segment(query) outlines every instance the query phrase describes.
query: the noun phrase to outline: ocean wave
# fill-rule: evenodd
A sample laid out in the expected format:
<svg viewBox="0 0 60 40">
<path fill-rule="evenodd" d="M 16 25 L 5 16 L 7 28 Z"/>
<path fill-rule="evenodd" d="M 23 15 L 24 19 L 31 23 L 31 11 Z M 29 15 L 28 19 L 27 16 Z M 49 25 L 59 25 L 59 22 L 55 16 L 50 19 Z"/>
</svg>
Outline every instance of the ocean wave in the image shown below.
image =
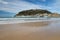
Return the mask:
<svg viewBox="0 0 60 40">
<path fill-rule="evenodd" d="M 0 24 L 9 24 L 20 23 L 32 22 L 37 22 L 48 21 L 60 20 L 60 18 L 53 18 L 49 19 L 45 18 L 0 18 Z"/>
</svg>

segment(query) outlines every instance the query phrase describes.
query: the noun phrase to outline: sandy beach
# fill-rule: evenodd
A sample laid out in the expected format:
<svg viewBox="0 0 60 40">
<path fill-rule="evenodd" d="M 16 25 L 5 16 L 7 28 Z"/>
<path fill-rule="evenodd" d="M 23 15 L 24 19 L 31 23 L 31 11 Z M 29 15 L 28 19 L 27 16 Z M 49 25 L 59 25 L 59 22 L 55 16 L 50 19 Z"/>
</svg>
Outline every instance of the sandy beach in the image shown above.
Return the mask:
<svg viewBox="0 0 60 40">
<path fill-rule="evenodd" d="M 46 21 L 44 22 L 34 22 L 24 23 L 10 24 L 0 24 L 0 40 L 60 40 L 60 24 L 59 26 L 60 22 L 58 21 L 55 22 L 54 20 L 54 22 L 50 21 Z"/>
</svg>

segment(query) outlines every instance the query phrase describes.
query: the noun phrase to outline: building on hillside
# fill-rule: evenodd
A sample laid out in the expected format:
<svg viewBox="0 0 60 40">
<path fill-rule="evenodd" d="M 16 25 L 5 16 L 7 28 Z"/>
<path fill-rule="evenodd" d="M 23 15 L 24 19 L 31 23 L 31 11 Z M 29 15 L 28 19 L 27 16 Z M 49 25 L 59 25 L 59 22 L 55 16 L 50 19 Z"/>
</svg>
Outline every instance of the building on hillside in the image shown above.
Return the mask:
<svg viewBox="0 0 60 40">
<path fill-rule="evenodd" d="M 53 12 L 52 17 L 60 17 L 60 15 L 58 13 L 54 13 Z"/>
</svg>

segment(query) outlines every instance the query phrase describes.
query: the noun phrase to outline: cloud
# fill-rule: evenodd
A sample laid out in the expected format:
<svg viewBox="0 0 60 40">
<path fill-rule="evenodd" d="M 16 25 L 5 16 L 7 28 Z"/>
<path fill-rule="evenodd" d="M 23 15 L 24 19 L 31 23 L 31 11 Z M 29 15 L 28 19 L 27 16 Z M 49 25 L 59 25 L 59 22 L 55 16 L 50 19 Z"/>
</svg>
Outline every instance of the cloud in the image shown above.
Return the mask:
<svg viewBox="0 0 60 40">
<path fill-rule="evenodd" d="M 56 0 L 56 1 L 53 5 L 53 7 L 58 8 L 60 8 L 60 0 Z"/>
<path fill-rule="evenodd" d="M 55 0 L 55 1 L 50 7 L 50 9 L 51 11 L 60 13 L 60 0 Z"/>
<path fill-rule="evenodd" d="M 10 1 L 12 0 L 8 1 L 0 0 L 0 4 L 2 4 L 0 8 L 0 10 L 8 11 L 9 12 L 18 13 L 19 11 L 31 9 L 45 9 L 49 10 L 53 12 L 60 12 L 60 0 L 53 0 L 55 1 L 51 6 L 50 3 L 48 7 L 48 5 L 46 6 L 47 5 L 37 4 L 31 3 L 26 1 L 20 0 L 14 0 Z M 44 2 L 48 0 L 39 0 Z"/>
<path fill-rule="evenodd" d="M 8 4 L 8 2 L 1 0 L 0 1 L 0 3 L 4 4 Z"/>
<path fill-rule="evenodd" d="M 34 9 L 40 9 L 42 6 L 34 4 L 24 1 L 13 1 L 15 2 L 10 2 L 6 5 L 5 5 L 2 7 L 0 7 L 0 10 L 3 10 L 16 13 L 23 10 Z"/>
</svg>

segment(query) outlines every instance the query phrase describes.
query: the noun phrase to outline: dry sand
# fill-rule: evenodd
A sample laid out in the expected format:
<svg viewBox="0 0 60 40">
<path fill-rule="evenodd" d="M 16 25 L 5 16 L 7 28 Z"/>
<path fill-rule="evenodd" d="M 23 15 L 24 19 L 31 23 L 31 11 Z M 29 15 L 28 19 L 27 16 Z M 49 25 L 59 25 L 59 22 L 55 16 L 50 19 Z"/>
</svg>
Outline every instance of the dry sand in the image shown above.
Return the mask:
<svg viewBox="0 0 60 40">
<path fill-rule="evenodd" d="M 1 24 L 0 27 L 0 40 L 60 40 L 60 25 L 57 26 L 57 24 L 53 24 L 56 22 L 46 21 L 44 22 L 34 22 L 26 23 L 12 24 Z M 59 24 L 58 21 L 57 23 Z"/>
</svg>

